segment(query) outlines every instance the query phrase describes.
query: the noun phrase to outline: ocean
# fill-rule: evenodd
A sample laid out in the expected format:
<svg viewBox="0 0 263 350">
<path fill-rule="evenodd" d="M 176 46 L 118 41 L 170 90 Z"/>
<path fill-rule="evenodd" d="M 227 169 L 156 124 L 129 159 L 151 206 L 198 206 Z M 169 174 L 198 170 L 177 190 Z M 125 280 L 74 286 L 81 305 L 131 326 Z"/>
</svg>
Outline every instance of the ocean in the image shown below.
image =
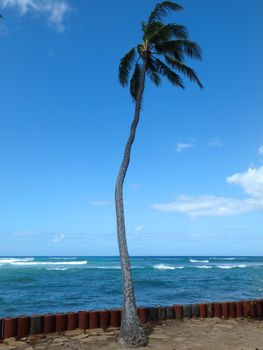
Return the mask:
<svg viewBox="0 0 263 350">
<path fill-rule="evenodd" d="M 120 267 L 118 257 L 55 257 L 0 257 L 0 317 L 62 312 L 71 311 L 104 309 L 120 307 L 122 303 Z M 206 257 L 132 257 L 131 262 L 138 306 L 150 306 L 208 302 L 213 301 L 257 299 L 263 298 L 263 257 L 222 257 L 208 256 Z"/>
</svg>

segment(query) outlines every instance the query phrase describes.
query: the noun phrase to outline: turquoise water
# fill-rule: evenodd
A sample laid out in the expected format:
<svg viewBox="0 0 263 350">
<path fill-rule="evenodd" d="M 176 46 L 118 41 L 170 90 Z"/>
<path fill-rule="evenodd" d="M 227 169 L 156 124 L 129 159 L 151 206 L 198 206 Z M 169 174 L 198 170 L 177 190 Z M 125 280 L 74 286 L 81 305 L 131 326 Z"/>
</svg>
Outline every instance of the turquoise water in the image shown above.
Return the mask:
<svg viewBox="0 0 263 350">
<path fill-rule="evenodd" d="M 118 257 L 0 257 L 0 316 L 12 316 L 26 314 L 74 311 L 85 309 L 98 309 L 120 307 L 122 299 L 119 261 Z M 171 305 L 177 303 L 193 303 L 211 301 L 250 299 L 263 298 L 263 257 L 211 257 L 132 257 L 132 268 L 136 292 L 137 304 L 149 306 L 160 305 Z"/>
</svg>

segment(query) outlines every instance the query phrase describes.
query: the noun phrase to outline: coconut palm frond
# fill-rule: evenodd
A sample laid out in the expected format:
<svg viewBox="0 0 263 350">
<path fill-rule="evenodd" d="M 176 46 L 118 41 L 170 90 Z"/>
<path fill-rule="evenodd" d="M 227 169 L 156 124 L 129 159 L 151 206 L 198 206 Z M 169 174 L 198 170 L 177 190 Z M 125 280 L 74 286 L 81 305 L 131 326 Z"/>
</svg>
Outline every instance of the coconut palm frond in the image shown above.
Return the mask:
<svg viewBox="0 0 263 350">
<path fill-rule="evenodd" d="M 172 70 L 164 63 L 160 60 L 156 58 L 155 57 L 155 62 L 158 67 L 159 72 L 167 78 L 173 85 L 181 88 L 184 89 L 184 85 L 182 80 L 179 75 Z"/>
<path fill-rule="evenodd" d="M 187 41 L 188 35 L 188 34 L 187 30 L 185 26 L 171 23 L 170 23 L 166 25 L 167 28 L 170 32 L 172 37 L 174 37 L 180 39 L 186 39 Z"/>
<path fill-rule="evenodd" d="M 143 33 L 145 32 L 147 25 L 145 22 L 141 22 L 141 29 Z"/>
<path fill-rule="evenodd" d="M 144 42 L 148 40 L 150 40 L 151 37 L 160 31 L 160 29 L 164 27 L 165 25 L 163 23 L 159 22 L 151 22 L 153 23 L 148 23 L 148 24 L 144 26 L 143 31 L 144 35 L 143 36 L 143 40 Z"/>
<path fill-rule="evenodd" d="M 164 53 L 168 53 L 174 56 L 178 52 L 181 56 L 185 55 L 191 58 L 200 60 L 202 59 L 201 54 L 201 50 L 199 46 L 194 42 L 188 40 L 180 39 L 176 39 L 178 40 L 173 40 L 161 42 L 155 45 L 157 52 Z M 178 59 L 177 57 L 174 58 Z"/>
<path fill-rule="evenodd" d="M 154 84 L 158 87 L 161 83 L 161 78 L 159 74 L 158 73 L 158 67 L 153 59 L 149 58 L 147 61 L 147 64 L 146 71 L 149 77 Z"/>
<path fill-rule="evenodd" d="M 119 79 L 120 83 L 122 86 L 126 86 L 128 83 L 130 73 L 136 54 L 136 52 L 134 48 L 133 48 L 120 60 L 119 71 Z"/>
<path fill-rule="evenodd" d="M 198 59 L 201 60 L 202 58 L 201 49 L 197 43 L 187 40 L 178 40 L 178 45 L 182 45 L 180 46 L 184 49 L 183 50 L 187 56 L 194 59 Z"/>
<path fill-rule="evenodd" d="M 183 10 L 183 7 L 180 5 L 176 3 L 169 1 L 164 1 L 162 2 L 157 4 L 154 9 L 151 13 L 149 17 L 148 22 L 149 23 L 159 20 L 163 17 L 167 16 L 171 11 L 179 11 Z"/>
<path fill-rule="evenodd" d="M 158 54 L 167 54 L 171 56 L 177 60 L 183 62 L 185 54 L 184 49 L 180 44 L 178 41 L 180 40 L 169 40 L 171 41 L 166 41 L 156 44 L 155 45 L 155 49 Z"/>
<path fill-rule="evenodd" d="M 189 80 L 195 82 L 202 90 L 203 88 L 203 86 L 196 73 L 192 68 L 186 65 L 179 61 L 173 59 L 166 55 L 165 54 L 165 59 L 167 64 L 169 65 L 173 68 L 177 70 L 181 73 L 188 77 Z"/>
<path fill-rule="evenodd" d="M 138 90 L 140 81 L 141 73 L 141 68 L 139 64 L 137 63 L 135 66 L 134 71 L 132 77 L 130 81 L 130 94 L 135 102 L 138 94 Z"/>
<path fill-rule="evenodd" d="M 149 39 L 151 43 L 155 43 L 153 44 L 159 43 L 164 41 L 168 41 L 174 38 L 179 39 L 183 39 L 187 40 L 188 36 L 187 30 L 185 26 L 170 23 L 168 24 L 163 26 L 157 31 L 151 35 Z"/>
</svg>

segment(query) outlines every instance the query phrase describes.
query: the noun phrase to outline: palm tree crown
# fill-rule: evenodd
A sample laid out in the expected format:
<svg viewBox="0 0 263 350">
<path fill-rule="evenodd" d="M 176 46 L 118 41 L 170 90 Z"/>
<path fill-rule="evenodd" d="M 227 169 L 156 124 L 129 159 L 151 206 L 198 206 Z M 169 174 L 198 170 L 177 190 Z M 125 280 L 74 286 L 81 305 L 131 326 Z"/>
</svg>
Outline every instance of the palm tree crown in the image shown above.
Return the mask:
<svg viewBox="0 0 263 350">
<path fill-rule="evenodd" d="M 149 17 L 147 23 L 142 22 L 142 43 L 133 48 L 121 59 L 119 67 L 119 80 L 122 86 L 127 86 L 129 82 L 129 78 L 133 67 L 133 72 L 130 81 L 130 93 L 134 100 L 136 100 L 139 84 L 141 72 L 141 68 L 140 61 L 147 60 L 146 69 L 147 75 L 156 86 L 159 86 L 161 82 L 161 77 L 165 77 L 176 87 L 184 88 L 184 84 L 180 74 L 184 75 L 192 81 L 196 83 L 201 89 L 203 87 L 195 71 L 184 63 L 186 57 L 201 60 L 201 48 L 194 42 L 189 40 L 187 30 L 184 26 L 172 23 L 164 24 L 161 20 L 171 11 L 178 11 L 183 10 L 183 7 L 171 1 L 165 1 L 156 5 Z"/>
</svg>

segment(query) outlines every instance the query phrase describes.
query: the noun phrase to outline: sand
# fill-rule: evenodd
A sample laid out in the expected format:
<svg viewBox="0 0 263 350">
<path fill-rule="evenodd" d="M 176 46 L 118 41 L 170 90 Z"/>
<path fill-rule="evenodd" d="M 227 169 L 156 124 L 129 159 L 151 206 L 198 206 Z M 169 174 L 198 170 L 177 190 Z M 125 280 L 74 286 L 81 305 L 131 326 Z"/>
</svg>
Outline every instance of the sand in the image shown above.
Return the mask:
<svg viewBox="0 0 263 350">
<path fill-rule="evenodd" d="M 203 319 L 176 321 L 170 320 L 147 328 L 149 339 L 149 344 L 144 349 L 179 350 L 193 349 L 212 350 L 263 350 L 263 321 L 246 319 L 240 320 L 235 319 L 231 320 L 214 319 Z M 11 338 L 0 343 L 0 349 L 53 350 L 65 349 L 70 350 L 90 350 L 103 349 L 107 350 L 120 349 L 124 349 L 116 344 L 116 340 L 118 333 L 118 329 L 111 329 L 104 332 L 100 330 L 87 331 L 87 334 L 82 331 L 72 331 L 59 335 L 54 334 L 46 337 L 42 336 L 37 336 L 17 341 Z"/>
</svg>

